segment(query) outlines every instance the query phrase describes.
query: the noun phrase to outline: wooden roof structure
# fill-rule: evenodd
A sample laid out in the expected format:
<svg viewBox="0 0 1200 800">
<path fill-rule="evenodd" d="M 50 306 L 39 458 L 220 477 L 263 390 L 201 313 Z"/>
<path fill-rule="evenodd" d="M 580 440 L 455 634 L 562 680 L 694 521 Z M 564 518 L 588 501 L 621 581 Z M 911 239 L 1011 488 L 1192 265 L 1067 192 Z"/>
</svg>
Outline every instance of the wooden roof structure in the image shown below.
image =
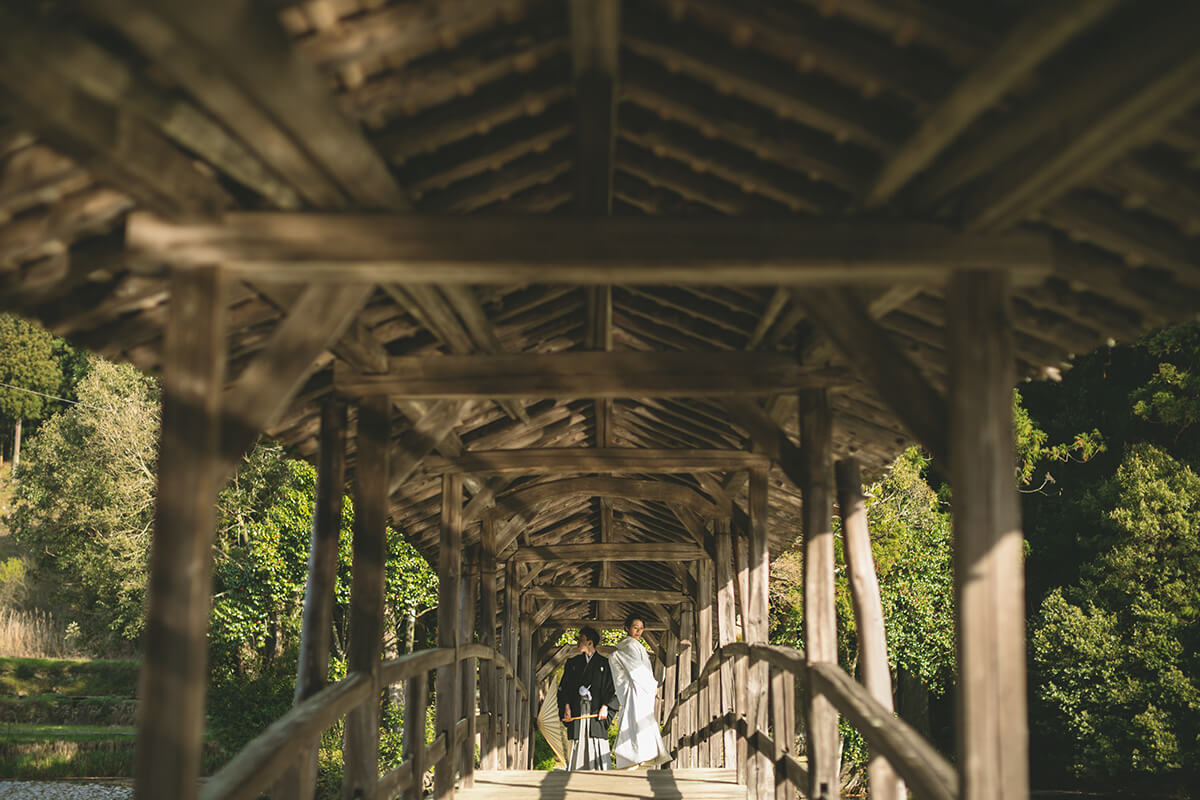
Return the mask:
<svg viewBox="0 0 1200 800">
<path fill-rule="evenodd" d="M 499 547 L 533 563 L 522 584 L 548 599 L 541 622 L 655 609 L 614 592 L 595 610 L 596 587 L 688 594 L 690 548 L 712 546 L 706 519 L 745 520 L 748 470 L 770 468 L 770 551 L 790 547 L 801 529 L 798 393 L 817 389 L 829 397 L 834 458 L 853 457 L 876 473 L 913 440 L 947 463 L 949 277 L 957 270 L 988 270 L 1005 277 L 1017 375 L 1052 379 L 1072 355 L 1171 321 L 1195 319 L 1200 305 L 1200 50 L 1200 6 L 1188 0 L 962 3 L 934 0 L 483 0 L 81 0 L 75 3 L 0 3 L 0 302 L 82 346 L 155 372 L 163 366 L 171 277 L 218 265 L 227 278 L 222 453 L 225 475 L 261 431 L 315 461 L 326 399 L 387 397 L 391 426 L 390 519 L 437 564 L 444 474 L 462 474 L 465 522 L 496 524 Z M 592 543 L 627 546 L 632 560 L 536 562 L 538 552 Z M 358 456 L 353 410 L 348 447 L 351 474 Z"/>
</svg>

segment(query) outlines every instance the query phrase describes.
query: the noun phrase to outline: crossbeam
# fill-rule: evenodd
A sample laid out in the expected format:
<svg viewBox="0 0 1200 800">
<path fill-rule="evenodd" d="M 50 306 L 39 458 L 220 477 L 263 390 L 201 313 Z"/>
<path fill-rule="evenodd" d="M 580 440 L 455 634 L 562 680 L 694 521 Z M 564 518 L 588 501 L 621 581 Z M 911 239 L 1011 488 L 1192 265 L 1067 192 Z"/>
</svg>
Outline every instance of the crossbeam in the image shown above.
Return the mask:
<svg viewBox="0 0 1200 800">
<path fill-rule="evenodd" d="M 388 395 L 392 397 L 472 399 L 538 397 L 572 398 L 585 397 L 702 397 L 769 394 L 808 388 L 824 388 L 849 383 L 852 375 L 845 368 L 803 365 L 787 353 L 711 352 L 569 352 L 545 354 L 504 354 L 453 356 L 402 356 L 390 358 L 387 374 L 363 374 L 343 364 L 334 364 L 335 390 L 346 396 Z"/>
<path fill-rule="evenodd" d="M 431 475 L 452 472 L 477 473 L 515 473 L 520 474 L 581 472 L 665 474 L 741 470 L 768 466 L 768 459 L 764 455 L 738 450 L 706 450 L 615 448 L 569 448 L 562 447 L 477 451 L 466 452 L 457 458 L 428 457 L 422 462 Z"/>
<path fill-rule="evenodd" d="M 518 549 L 512 557 L 519 562 L 604 562 L 627 561 L 693 561 L 708 558 L 707 554 L 695 544 L 666 542 L 652 543 L 611 542 L 523 547 Z"/>
<path fill-rule="evenodd" d="M 676 604 L 692 602 L 690 598 L 681 592 L 664 590 L 637 589 L 625 587 L 587 587 L 565 586 L 533 586 L 524 590 L 523 594 L 529 597 L 554 600 L 605 600 L 619 602 L 634 602 Z"/>
<path fill-rule="evenodd" d="M 561 617 L 552 615 L 546 622 L 557 627 L 572 628 L 579 628 L 587 626 L 595 627 L 598 631 L 617 629 L 624 629 L 624 620 L 618 619 L 590 619 L 578 617 Z M 644 630 L 651 631 L 664 631 L 669 629 L 668 623 L 652 620 L 644 620 Z"/>
<path fill-rule="evenodd" d="M 131 214 L 125 230 L 132 266 L 158 273 L 164 264 L 179 267 L 220 264 L 238 277 L 255 280 L 335 282 L 474 284 L 553 283 L 584 285 L 831 285 L 910 282 L 941 283 L 954 269 L 986 269 L 1008 271 L 1015 282 L 1038 281 L 1052 270 L 1053 254 L 1050 236 L 1035 231 L 965 234 L 947 226 L 908 221 L 817 221 L 742 219 L 429 217 L 414 215 L 242 212 L 225 214 L 218 222 L 175 223 L 146 212 Z"/>
</svg>

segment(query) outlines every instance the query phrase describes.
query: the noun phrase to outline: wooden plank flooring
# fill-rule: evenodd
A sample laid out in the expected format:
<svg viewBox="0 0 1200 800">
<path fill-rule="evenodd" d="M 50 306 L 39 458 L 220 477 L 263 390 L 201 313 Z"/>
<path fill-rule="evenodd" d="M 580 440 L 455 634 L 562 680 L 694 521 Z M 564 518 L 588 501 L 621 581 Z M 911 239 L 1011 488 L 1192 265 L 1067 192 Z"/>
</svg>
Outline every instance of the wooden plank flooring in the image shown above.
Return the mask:
<svg viewBox="0 0 1200 800">
<path fill-rule="evenodd" d="M 454 797 L 464 800 L 631 800 L 635 798 L 650 798 L 654 800 L 747 800 L 746 787 L 736 784 L 736 771 L 731 769 L 684 769 L 680 770 L 640 770 L 593 772 L 539 771 L 476 771 L 474 788 L 457 790 Z"/>
</svg>

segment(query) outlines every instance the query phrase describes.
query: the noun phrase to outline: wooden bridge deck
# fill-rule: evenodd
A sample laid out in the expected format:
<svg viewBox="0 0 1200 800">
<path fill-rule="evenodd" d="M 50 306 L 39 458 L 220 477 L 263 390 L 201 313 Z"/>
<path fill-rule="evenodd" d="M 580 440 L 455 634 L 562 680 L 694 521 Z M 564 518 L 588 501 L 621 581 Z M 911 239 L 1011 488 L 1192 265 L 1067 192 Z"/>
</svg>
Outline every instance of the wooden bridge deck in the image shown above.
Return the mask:
<svg viewBox="0 0 1200 800">
<path fill-rule="evenodd" d="M 474 788 L 456 790 L 455 797 L 464 800 L 593 800 L 631 800 L 635 798 L 652 798 L 656 800 L 746 800 L 747 788 L 736 783 L 736 771 L 729 769 L 682 769 L 678 770 L 641 770 L 594 772 L 538 771 L 476 771 Z"/>
</svg>

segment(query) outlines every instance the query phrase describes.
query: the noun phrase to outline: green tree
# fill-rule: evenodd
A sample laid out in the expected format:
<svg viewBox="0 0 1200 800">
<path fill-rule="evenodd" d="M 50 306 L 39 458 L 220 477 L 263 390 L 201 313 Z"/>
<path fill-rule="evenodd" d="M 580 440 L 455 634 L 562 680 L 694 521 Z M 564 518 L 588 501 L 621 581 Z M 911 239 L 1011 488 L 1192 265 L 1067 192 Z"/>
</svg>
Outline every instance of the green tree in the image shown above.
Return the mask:
<svg viewBox="0 0 1200 800">
<path fill-rule="evenodd" d="M 157 384 L 131 367 L 97 359 L 78 387 L 79 404 L 51 417 L 30 441 L 26 460 L 15 484 L 14 509 L 8 521 L 16 538 L 32 554 L 41 582 L 52 587 L 52 599 L 78 623 L 88 641 L 103 648 L 135 641 L 142 627 L 147 552 L 152 524 L 159 414 Z"/>
<path fill-rule="evenodd" d="M 1096 557 L 1082 567 L 1079 584 L 1053 589 L 1042 603 L 1033 625 L 1031 645 L 1036 703 L 1034 719 L 1045 742 L 1060 747 L 1059 756 L 1076 776 L 1125 777 L 1148 774 L 1185 773 L 1200 776 L 1200 580 L 1200 478 L 1191 468 L 1151 444 L 1131 445 L 1115 475 L 1099 487 L 1089 505 L 1096 524 L 1083 533 Z"/>
<path fill-rule="evenodd" d="M 56 350 L 55 338 L 41 327 L 25 319 L 9 314 L 0 314 L 0 414 L 13 422 L 13 459 L 14 469 L 19 463 L 23 420 L 41 419 L 49 408 L 49 401 L 44 395 L 59 389 L 63 376 Z"/>
</svg>

